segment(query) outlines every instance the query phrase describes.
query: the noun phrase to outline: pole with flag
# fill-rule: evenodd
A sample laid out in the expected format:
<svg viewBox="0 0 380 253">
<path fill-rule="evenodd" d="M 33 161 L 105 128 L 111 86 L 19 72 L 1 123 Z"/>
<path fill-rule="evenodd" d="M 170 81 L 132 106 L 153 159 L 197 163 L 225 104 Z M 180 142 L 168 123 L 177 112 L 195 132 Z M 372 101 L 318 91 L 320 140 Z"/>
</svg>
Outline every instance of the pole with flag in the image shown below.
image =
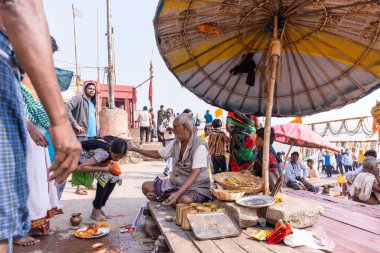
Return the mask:
<svg viewBox="0 0 380 253">
<path fill-rule="evenodd" d="M 152 96 L 153 92 L 153 71 L 152 58 L 151 56 L 150 67 L 150 77 L 149 92 L 148 97 L 150 104 L 150 108 L 153 108 Z M 152 53 L 153 55 L 153 52 Z"/>
<path fill-rule="evenodd" d="M 80 16 L 81 18 L 82 14 L 79 10 L 74 7 L 74 4 L 72 4 L 73 20 L 74 34 L 74 38 L 75 56 L 76 74 L 76 80 L 77 92 L 79 96 L 80 90 L 80 76 L 78 63 L 77 48 L 76 28 L 76 26 L 75 18 Z"/>
</svg>

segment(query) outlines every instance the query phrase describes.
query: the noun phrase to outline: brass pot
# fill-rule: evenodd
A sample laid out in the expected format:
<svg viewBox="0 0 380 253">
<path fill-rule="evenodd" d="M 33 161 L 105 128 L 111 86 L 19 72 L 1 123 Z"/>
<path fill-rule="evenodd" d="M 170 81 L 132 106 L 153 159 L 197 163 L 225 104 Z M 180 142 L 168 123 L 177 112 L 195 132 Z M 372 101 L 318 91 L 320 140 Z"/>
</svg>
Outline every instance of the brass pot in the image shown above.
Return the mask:
<svg viewBox="0 0 380 253">
<path fill-rule="evenodd" d="M 73 213 L 71 218 L 70 219 L 71 224 L 74 226 L 79 226 L 79 224 L 80 224 L 82 220 L 81 213 Z"/>
</svg>

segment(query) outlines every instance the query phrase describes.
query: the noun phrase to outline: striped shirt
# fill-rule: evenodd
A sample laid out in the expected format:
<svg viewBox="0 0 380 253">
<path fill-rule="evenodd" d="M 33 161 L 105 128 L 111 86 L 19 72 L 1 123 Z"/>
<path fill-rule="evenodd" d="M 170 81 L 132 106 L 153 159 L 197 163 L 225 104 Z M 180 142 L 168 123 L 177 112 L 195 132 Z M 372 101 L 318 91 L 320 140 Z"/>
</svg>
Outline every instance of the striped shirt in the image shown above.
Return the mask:
<svg viewBox="0 0 380 253">
<path fill-rule="evenodd" d="M 226 154 L 226 149 L 227 145 L 229 142 L 229 138 L 224 132 L 215 130 L 212 130 L 211 134 L 209 136 L 208 142 L 208 146 L 210 150 L 209 154 L 215 156 L 225 156 Z"/>
</svg>

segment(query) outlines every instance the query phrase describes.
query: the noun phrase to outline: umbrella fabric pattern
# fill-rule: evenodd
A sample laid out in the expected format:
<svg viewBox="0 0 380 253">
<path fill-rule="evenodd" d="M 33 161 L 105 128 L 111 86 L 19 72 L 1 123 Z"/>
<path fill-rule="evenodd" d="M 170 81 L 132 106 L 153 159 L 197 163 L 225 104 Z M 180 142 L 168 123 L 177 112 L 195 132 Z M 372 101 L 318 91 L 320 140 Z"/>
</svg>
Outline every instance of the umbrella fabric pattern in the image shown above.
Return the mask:
<svg viewBox="0 0 380 253">
<path fill-rule="evenodd" d="M 277 79 L 274 92 L 273 115 L 302 116 L 338 108 L 354 102 L 380 88 L 380 2 L 372 0 L 261 0 L 253 1 L 231 0 L 159 0 L 154 22 L 158 48 L 168 67 L 183 86 L 208 103 L 227 110 L 232 110 L 259 115 L 265 115 L 270 62 L 270 48 L 273 37 L 275 15 L 279 18 L 277 24 L 282 53 L 278 63 Z"/>
</svg>

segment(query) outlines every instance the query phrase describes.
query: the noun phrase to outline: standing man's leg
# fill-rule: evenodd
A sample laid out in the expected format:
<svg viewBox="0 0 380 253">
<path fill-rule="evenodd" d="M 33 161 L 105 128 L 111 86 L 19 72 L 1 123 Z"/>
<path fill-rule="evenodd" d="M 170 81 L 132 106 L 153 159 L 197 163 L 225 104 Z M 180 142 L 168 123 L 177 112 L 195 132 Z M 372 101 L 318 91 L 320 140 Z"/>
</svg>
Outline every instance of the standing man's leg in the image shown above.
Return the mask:
<svg viewBox="0 0 380 253">
<path fill-rule="evenodd" d="M 146 139 L 146 143 L 149 143 L 150 131 L 151 128 L 150 127 L 146 127 L 145 129 Z"/>
<path fill-rule="evenodd" d="M 323 170 L 323 160 L 318 160 L 318 167 L 317 168 L 318 172 L 322 172 Z M 320 164 L 321 166 L 321 171 L 320 168 Z"/>
<path fill-rule="evenodd" d="M 157 134 L 158 142 L 162 142 L 163 138 L 162 140 L 160 129 L 159 131 L 161 125 L 157 125 L 157 130 L 156 128 Z"/>
<path fill-rule="evenodd" d="M 143 142 L 144 128 L 145 127 L 141 127 L 140 125 L 140 146 Z"/>
<path fill-rule="evenodd" d="M 339 171 L 339 173 L 343 175 L 344 173 L 343 166 L 342 162 L 341 162 L 337 164 L 337 167 Z"/>
<path fill-rule="evenodd" d="M 220 167 L 218 157 L 217 157 L 213 155 L 211 156 L 212 166 L 212 171 L 214 175 L 220 173 L 221 171 L 220 172 Z"/>
<path fill-rule="evenodd" d="M 20 72 L 15 69 L 19 68 L 14 64 L 13 54 L 12 49 L 7 38 L 0 32 L 0 49 L 7 57 L 0 55 L 1 60 L 0 69 L 0 140 L 2 144 L 0 146 L 0 163 L 2 167 L 0 177 L 0 252 L 12 252 L 12 245 L 11 241 L 13 236 L 24 236 L 30 231 L 30 220 L 27 202 L 29 194 L 26 167 L 27 140 L 25 118 L 21 93 L 20 81 L 21 77 Z"/>
<path fill-rule="evenodd" d="M 221 172 L 226 172 L 227 170 L 227 164 L 226 157 L 224 156 L 220 156 L 220 160 Z"/>
</svg>

